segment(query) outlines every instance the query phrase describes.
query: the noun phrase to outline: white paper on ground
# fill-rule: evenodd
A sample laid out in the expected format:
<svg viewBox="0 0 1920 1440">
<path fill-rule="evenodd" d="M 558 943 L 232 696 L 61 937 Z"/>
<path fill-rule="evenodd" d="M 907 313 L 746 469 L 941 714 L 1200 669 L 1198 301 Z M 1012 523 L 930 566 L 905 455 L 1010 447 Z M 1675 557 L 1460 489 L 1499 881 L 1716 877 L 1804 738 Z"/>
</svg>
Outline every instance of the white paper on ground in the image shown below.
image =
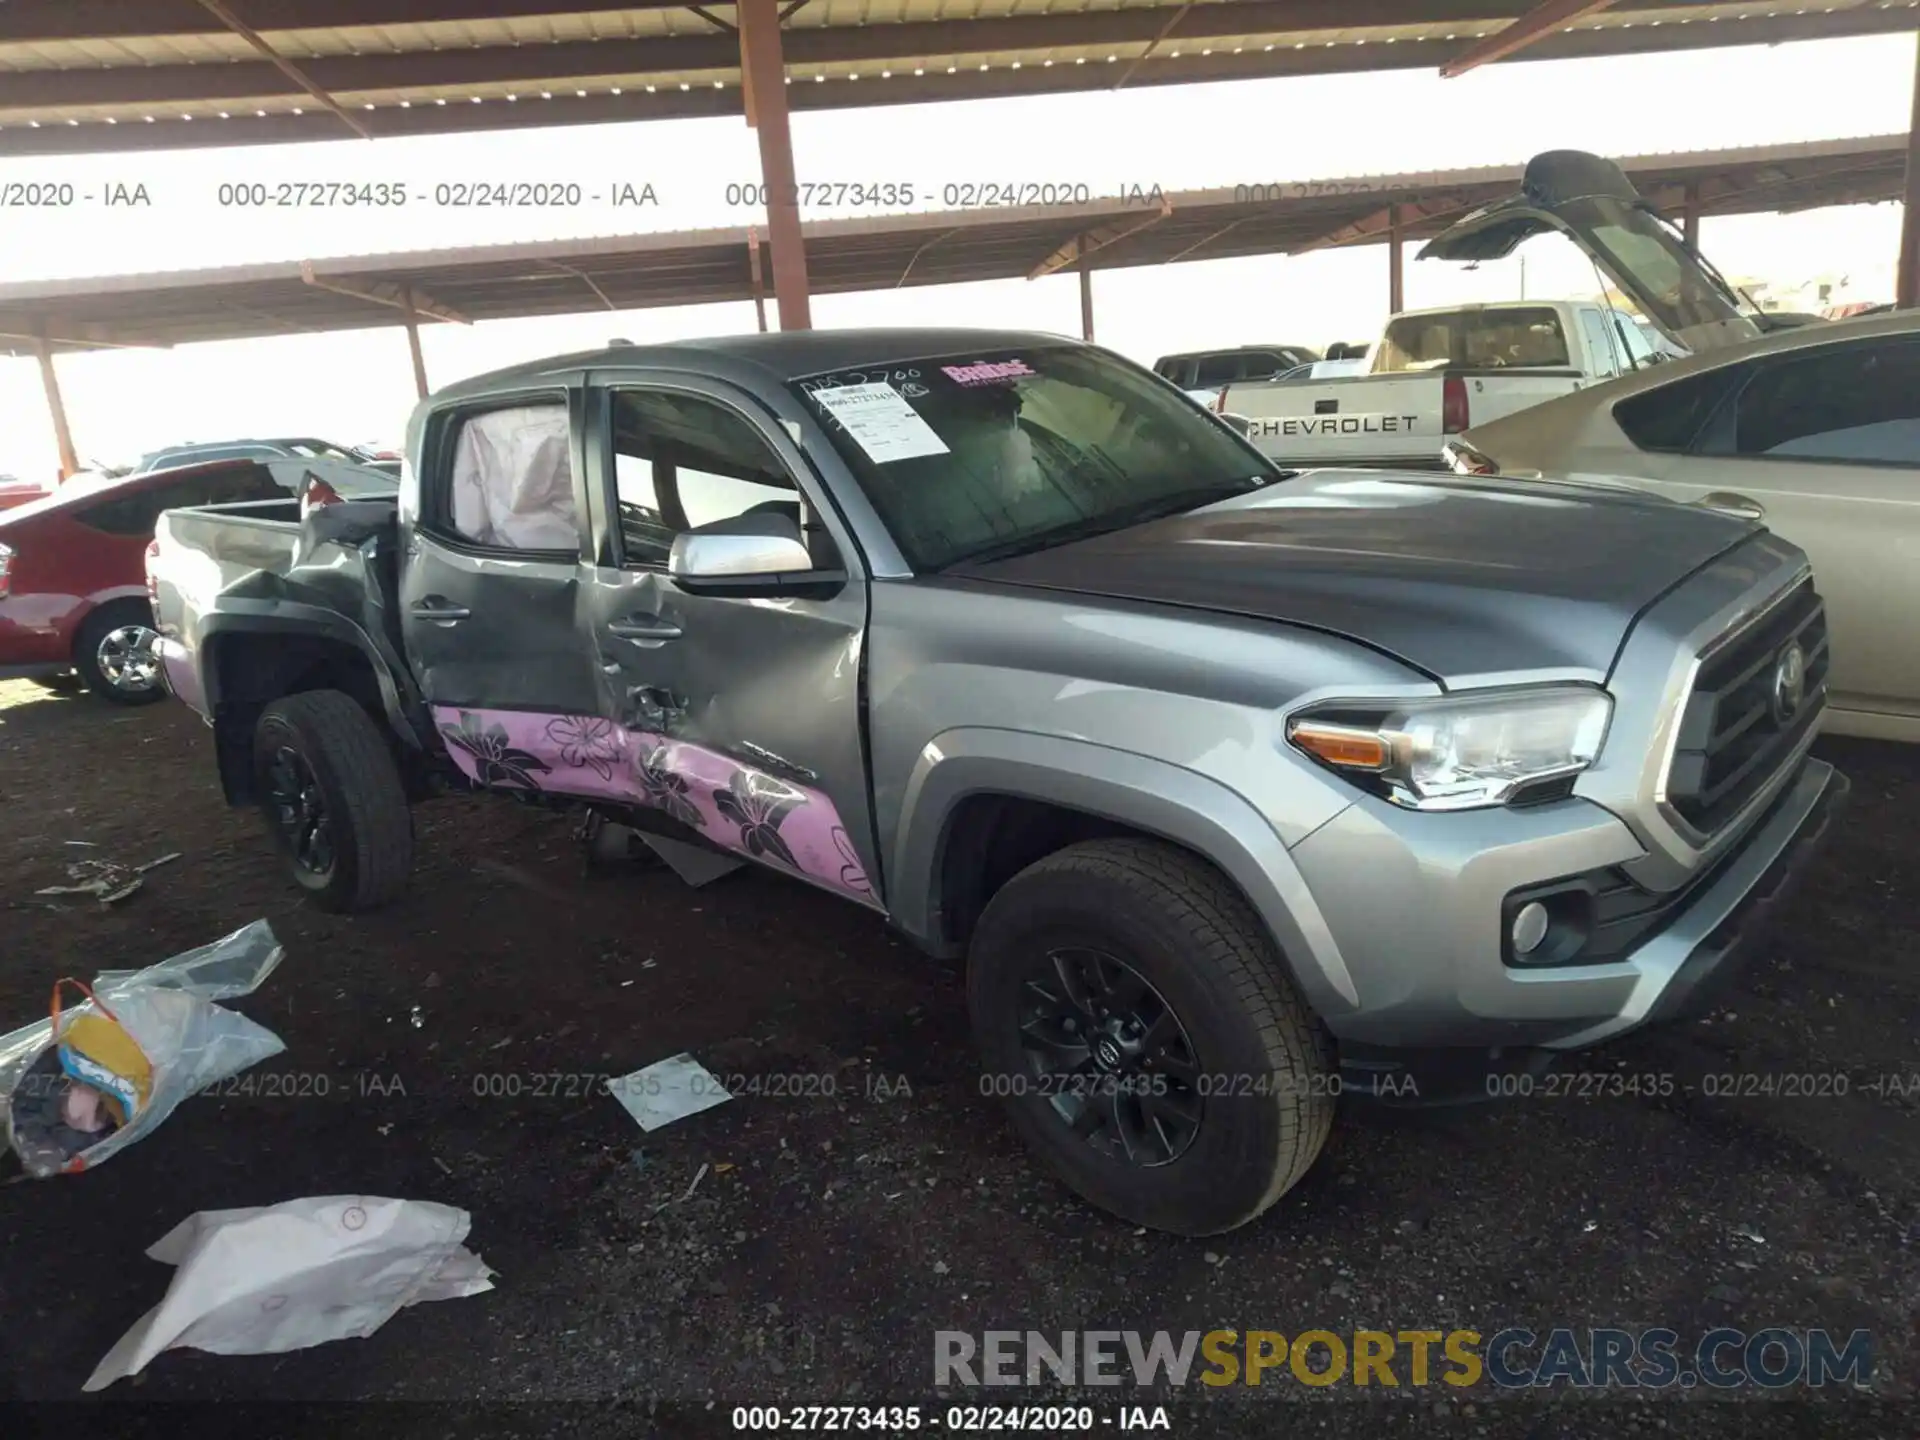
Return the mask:
<svg viewBox="0 0 1920 1440">
<path fill-rule="evenodd" d="M 612 1083 L 613 1094 L 647 1133 L 676 1121 L 721 1104 L 733 1098 L 722 1083 L 686 1052 L 643 1068 Z"/>
<path fill-rule="evenodd" d="M 841 386 L 811 391 L 811 397 L 839 421 L 852 439 L 877 464 L 950 452 L 948 446 L 892 386 L 882 381 Z"/>
<path fill-rule="evenodd" d="M 467 1211 L 434 1203 L 358 1196 L 302 1198 L 275 1206 L 195 1213 L 149 1249 L 149 1258 L 177 1267 L 164 1300 L 131 1328 L 100 1363 L 83 1388 L 94 1392 L 143 1369 L 155 1356 L 171 1348 L 191 1348 L 218 1354 L 280 1353 L 373 1333 L 402 1308 L 423 1302 L 464 1297 L 492 1289 L 490 1268 L 463 1245 L 471 1224 Z"/>
</svg>

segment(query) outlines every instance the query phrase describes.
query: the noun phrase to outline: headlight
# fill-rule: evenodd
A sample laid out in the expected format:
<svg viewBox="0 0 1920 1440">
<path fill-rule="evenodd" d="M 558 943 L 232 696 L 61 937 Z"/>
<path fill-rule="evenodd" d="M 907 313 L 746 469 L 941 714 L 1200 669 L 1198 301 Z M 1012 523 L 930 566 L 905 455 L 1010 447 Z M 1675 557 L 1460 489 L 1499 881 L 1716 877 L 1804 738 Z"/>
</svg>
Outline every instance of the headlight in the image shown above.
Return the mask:
<svg viewBox="0 0 1920 1440">
<path fill-rule="evenodd" d="M 1563 685 L 1420 700 L 1393 709 L 1359 700 L 1319 706 L 1290 720 L 1286 736 L 1294 747 L 1400 805 L 1421 810 L 1452 810 L 1502 805 L 1555 794 L 1556 786 L 1590 767 L 1600 752 L 1611 716 L 1612 698 L 1594 687 Z"/>
</svg>

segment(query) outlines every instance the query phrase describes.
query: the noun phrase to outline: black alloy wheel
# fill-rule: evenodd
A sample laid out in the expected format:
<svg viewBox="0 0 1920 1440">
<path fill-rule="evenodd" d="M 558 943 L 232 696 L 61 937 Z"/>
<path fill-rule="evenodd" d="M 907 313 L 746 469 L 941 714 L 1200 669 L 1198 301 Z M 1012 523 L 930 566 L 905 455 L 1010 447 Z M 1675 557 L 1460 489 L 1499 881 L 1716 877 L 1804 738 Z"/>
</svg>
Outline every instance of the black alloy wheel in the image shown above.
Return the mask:
<svg viewBox="0 0 1920 1440">
<path fill-rule="evenodd" d="M 308 761 L 291 746 L 281 746 L 274 754 L 268 766 L 268 802 L 288 855 L 295 867 L 317 887 L 331 879 L 336 861 L 331 825 L 324 793 Z"/>
<path fill-rule="evenodd" d="M 1037 958 L 1022 988 L 1021 1042 L 1039 1093 L 1046 1096 L 1056 1116 L 1074 1135 L 1109 1157 L 1139 1166 L 1163 1165 L 1180 1157 L 1195 1140 L 1206 1112 L 1196 1055 L 1185 1028 L 1163 996 L 1124 961 L 1100 949 L 1072 946 L 1050 949 Z"/>
</svg>

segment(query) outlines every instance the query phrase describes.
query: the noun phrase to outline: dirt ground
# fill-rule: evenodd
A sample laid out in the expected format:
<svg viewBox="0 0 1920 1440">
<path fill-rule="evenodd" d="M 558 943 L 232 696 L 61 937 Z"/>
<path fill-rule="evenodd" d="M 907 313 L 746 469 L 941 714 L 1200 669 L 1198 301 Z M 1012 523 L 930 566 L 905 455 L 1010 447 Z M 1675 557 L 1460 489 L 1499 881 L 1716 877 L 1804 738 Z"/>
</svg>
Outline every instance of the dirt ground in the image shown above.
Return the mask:
<svg viewBox="0 0 1920 1440">
<path fill-rule="evenodd" d="M 372 1337 L 275 1357 L 167 1353 L 108 1398 L 243 1401 L 423 1400 L 467 1407 L 541 1402 L 542 1424 L 608 1434 L 611 1412 L 557 1402 L 628 1401 L 628 1427 L 725 1434 L 734 1405 L 1008 1403 L 1008 1393 L 937 1396 L 931 1385 L 935 1330 L 1478 1329 L 1664 1325 L 1690 1337 L 1719 1325 L 1873 1332 L 1874 1394 L 1738 1400 L 1678 1389 L 1635 1398 L 1305 1387 L 1278 1373 L 1262 1387 L 1098 1397 L 1167 1405 L 1173 1434 L 1913 1435 L 1920 1328 L 1920 977 L 1916 973 L 1920 751 L 1834 742 L 1822 746 L 1854 779 L 1853 807 L 1765 955 L 1709 1022 L 1627 1040 L 1578 1066 L 1676 1077 L 1670 1096 L 1555 1095 L 1447 1111 L 1388 1112 L 1348 1101 L 1323 1158 L 1301 1185 L 1253 1226 L 1203 1243 L 1143 1233 L 1092 1211 L 1031 1168 L 978 1083 L 955 969 L 923 958 L 858 909 L 768 874 L 738 874 L 696 893 L 663 871 L 589 873 L 568 819 L 493 800 L 444 799 L 422 809 L 414 889 L 389 911 L 349 920 L 314 911 L 281 874 L 254 817 L 221 804 L 205 729 L 173 702 L 133 711 L 0 683 L 0 1030 L 42 1016 L 54 977 L 147 964 L 266 917 L 288 959 L 244 1009 L 287 1041 L 259 1088 L 195 1098 L 147 1140 L 83 1177 L 0 1183 L 0 1400 L 75 1400 L 92 1366 L 163 1292 L 169 1272 L 142 1252 L 189 1213 L 346 1192 L 436 1200 L 472 1212 L 471 1244 L 499 1274 L 491 1294 L 408 1309 Z M 736 1086 L 736 1100 L 650 1135 L 590 1084 L 686 1049 Z M 77 854 L 135 863 L 181 851 L 123 905 L 36 898 Z M 1708 1077 L 1739 1073 L 1822 1093 L 1707 1096 Z"/>
</svg>

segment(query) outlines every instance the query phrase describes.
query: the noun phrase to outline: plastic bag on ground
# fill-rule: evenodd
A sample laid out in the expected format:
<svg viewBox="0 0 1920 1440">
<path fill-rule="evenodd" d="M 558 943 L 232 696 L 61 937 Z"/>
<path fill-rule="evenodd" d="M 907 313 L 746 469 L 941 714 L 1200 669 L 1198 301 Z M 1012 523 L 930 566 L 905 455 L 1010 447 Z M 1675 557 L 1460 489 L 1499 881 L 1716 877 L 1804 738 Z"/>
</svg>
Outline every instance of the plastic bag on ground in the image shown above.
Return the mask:
<svg viewBox="0 0 1920 1440">
<path fill-rule="evenodd" d="M 132 1120 L 76 1152 L 74 1135 L 61 1125 L 68 1082 L 59 1063 L 51 1017 L 0 1037 L 0 1097 L 4 1097 L 6 1138 L 29 1174 L 39 1178 L 91 1168 L 147 1135 L 190 1096 L 284 1050 L 284 1043 L 270 1030 L 213 1002 L 252 993 L 278 966 L 284 953 L 268 922 L 258 921 L 215 942 L 138 971 L 112 971 L 99 974 L 92 987 L 100 1005 L 109 1008 L 153 1066 L 151 1092 Z M 70 1012 L 75 1016 L 97 1012 L 91 1001 Z"/>
<path fill-rule="evenodd" d="M 339 1196 L 298 1199 L 270 1207 L 195 1213 L 147 1251 L 150 1258 L 177 1267 L 165 1299 L 133 1326 L 98 1366 L 83 1388 L 95 1392 L 139 1371 L 168 1348 L 191 1348 L 218 1354 L 280 1354 L 336 1340 L 369 1336 L 401 1309 L 423 1302 L 459 1298 L 491 1290 L 491 1269 L 463 1244 L 471 1225 L 468 1212 L 439 1204 L 374 1197 Z"/>
</svg>

